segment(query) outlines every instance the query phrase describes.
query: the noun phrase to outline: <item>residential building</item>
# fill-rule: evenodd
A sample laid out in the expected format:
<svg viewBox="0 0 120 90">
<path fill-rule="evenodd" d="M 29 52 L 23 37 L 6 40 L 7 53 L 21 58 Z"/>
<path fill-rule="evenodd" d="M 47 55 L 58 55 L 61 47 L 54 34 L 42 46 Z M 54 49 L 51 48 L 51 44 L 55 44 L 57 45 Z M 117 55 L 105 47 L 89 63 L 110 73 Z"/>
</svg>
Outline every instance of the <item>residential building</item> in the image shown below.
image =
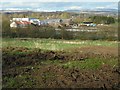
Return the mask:
<svg viewBox="0 0 120 90">
<path fill-rule="evenodd" d="M 39 24 L 40 22 L 40 20 L 36 18 L 12 18 L 14 19 L 10 20 L 11 22 L 16 21 L 25 21 L 30 22 L 35 24 Z"/>
<path fill-rule="evenodd" d="M 32 23 L 25 21 L 13 21 L 10 25 L 11 29 L 12 28 L 22 27 L 23 28 L 28 26 Z"/>
</svg>

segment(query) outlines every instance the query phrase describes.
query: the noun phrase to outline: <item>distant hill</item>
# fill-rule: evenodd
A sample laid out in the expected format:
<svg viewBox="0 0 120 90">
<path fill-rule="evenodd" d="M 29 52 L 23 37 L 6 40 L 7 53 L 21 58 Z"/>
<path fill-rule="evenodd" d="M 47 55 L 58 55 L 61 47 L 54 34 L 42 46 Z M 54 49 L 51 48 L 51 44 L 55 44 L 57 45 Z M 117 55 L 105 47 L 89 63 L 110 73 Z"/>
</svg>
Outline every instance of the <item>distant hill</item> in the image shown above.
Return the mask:
<svg viewBox="0 0 120 90">
<path fill-rule="evenodd" d="M 116 9 L 106 9 L 102 8 L 104 9 L 93 9 L 95 10 L 91 9 L 85 9 L 79 10 L 75 9 L 69 10 L 65 10 L 65 12 L 72 12 L 76 13 L 85 12 L 112 12 L 110 13 L 114 12 L 118 12 L 118 10 Z"/>
<path fill-rule="evenodd" d="M 75 13 L 79 13 L 78 14 L 82 13 L 95 14 L 113 14 L 111 15 L 116 14 L 117 16 L 118 10 L 116 9 L 106 9 L 102 8 L 104 9 L 100 8 L 102 9 L 93 9 L 95 10 L 91 9 L 80 9 L 82 10 L 74 9 L 62 11 L 56 11 L 56 13 L 61 12 Z M 0 12 L 8 14 L 15 13 L 28 13 L 37 12 L 41 12 L 43 11 L 39 11 L 25 10 L 0 10 Z M 49 13 L 50 13 L 50 12 L 49 11 Z M 54 13 L 55 13 L 55 12 L 54 11 Z"/>
<path fill-rule="evenodd" d="M 75 10 L 71 9 L 73 10 L 65 10 L 65 12 L 69 12 L 80 13 L 81 11 L 82 10 L 78 10 L 74 9 Z"/>
</svg>

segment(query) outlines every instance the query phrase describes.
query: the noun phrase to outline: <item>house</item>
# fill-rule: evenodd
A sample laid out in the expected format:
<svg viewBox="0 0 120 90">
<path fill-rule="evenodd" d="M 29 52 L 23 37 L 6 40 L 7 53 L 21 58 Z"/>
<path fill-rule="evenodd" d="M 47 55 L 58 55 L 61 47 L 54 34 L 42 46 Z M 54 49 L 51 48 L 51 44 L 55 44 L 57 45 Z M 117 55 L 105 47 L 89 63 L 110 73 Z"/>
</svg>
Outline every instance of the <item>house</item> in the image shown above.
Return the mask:
<svg viewBox="0 0 120 90">
<path fill-rule="evenodd" d="M 15 22 L 12 22 L 10 25 L 11 28 L 17 28 L 18 26 L 19 25 Z"/>
<path fill-rule="evenodd" d="M 22 28 L 29 26 L 31 23 L 27 21 L 13 21 L 10 25 L 11 28 L 23 27 Z"/>
<path fill-rule="evenodd" d="M 40 22 L 40 20 L 36 18 L 12 18 L 12 20 L 10 20 L 11 22 L 18 21 L 25 21 L 30 22 L 34 24 L 39 24 Z"/>
<path fill-rule="evenodd" d="M 28 18 L 12 18 L 11 22 L 12 21 L 30 21 L 30 19 Z"/>
</svg>

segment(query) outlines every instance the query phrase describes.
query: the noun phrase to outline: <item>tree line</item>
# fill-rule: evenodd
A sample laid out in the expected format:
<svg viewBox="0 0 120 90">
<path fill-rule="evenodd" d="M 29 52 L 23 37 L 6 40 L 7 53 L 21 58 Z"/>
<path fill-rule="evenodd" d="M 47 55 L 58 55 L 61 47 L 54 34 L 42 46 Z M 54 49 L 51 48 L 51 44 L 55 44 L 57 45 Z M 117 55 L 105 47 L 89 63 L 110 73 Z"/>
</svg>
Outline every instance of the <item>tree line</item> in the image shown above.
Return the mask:
<svg viewBox="0 0 120 90">
<path fill-rule="evenodd" d="M 91 19 L 94 23 L 99 24 L 111 24 L 115 23 L 115 19 L 113 17 L 101 16 L 95 16 L 91 17 Z"/>
</svg>

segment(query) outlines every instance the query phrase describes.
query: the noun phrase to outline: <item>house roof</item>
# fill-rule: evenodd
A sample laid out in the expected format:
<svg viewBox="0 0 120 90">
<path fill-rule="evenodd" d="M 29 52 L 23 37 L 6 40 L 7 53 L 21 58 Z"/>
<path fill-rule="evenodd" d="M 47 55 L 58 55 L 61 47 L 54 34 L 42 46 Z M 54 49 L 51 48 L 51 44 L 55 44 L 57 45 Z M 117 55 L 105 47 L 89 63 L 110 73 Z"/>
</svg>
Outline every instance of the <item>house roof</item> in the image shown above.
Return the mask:
<svg viewBox="0 0 120 90">
<path fill-rule="evenodd" d="M 23 24 L 31 24 L 31 23 L 26 21 L 22 21 Z"/>
<path fill-rule="evenodd" d="M 15 21 L 16 24 L 21 24 L 23 23 L 19 21 Z"/>
<path fill-rule="evenodd" d="M 25 21 L 15 21 L 15 23 L 20 25 L 21 24 L 27 25 L 32 23 Z"/>
</svg>

